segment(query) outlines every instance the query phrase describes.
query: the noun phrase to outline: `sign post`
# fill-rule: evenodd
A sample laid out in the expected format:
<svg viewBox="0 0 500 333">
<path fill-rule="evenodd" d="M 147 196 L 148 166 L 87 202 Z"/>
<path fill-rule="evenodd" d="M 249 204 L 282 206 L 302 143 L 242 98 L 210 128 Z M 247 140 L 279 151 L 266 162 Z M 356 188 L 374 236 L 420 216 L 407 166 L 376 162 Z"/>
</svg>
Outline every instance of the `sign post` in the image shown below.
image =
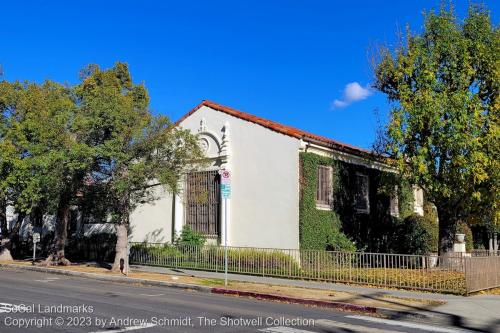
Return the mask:
<svg viewBox="0 0 500 333">
<path fill-rule="evenodd" d="M 231 195 L 231 175 L 230 171 L 226 170 L 222 170 L 220 174 L 221 176 L 221 196 L 224 201 L 224 273 L 225 287 L 228 283 L 227 273 L 228 275 L 228 259 L 227 236 L 227 199 L 230 199 Z"/>
<path fill-rule="evenodd" d="M 35 265 L 36 251 L 36 245 L 39 241 L 40 243 L 40 234 L 38 233 L 33 233 L 33 252 L 32 265 Z"/>
</svg>

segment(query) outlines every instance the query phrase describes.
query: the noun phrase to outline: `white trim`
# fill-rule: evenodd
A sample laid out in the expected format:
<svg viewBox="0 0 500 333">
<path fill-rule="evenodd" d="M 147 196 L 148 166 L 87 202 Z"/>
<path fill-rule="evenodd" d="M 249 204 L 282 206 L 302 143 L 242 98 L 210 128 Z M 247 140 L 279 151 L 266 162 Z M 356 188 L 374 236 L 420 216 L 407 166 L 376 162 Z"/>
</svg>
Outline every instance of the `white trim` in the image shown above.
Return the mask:
<svg viewBox="0 0 500 333">
<path fill-rule="evenodd" d="M 305 152 L 310 152 L 318 155 L 332 158 L 338 160 L 353 164 L 364 166 L 369 168 L 376 169 L 389 172 L 397 173 L 396 169 L 386 164 L 376 161 L 371 160 L 347 153 L 331 148 L 329 148 L 309 142 L 301 141 L 300 151 Z"/>
</svg>

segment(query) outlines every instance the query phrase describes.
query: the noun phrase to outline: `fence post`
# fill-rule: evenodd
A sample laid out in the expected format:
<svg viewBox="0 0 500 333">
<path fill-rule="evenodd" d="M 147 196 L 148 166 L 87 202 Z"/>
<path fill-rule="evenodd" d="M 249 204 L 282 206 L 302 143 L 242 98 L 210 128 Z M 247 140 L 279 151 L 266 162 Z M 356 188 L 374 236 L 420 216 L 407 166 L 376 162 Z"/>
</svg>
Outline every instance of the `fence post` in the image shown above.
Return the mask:
<svg viewBox="0 0 500 333">
<path fill-rule="evenodd" d="M 261 256 L 262 260 L 262 275 L 264 278 L 265 274 L 265 253 Z"/>
<path fill-rule="evenodd" d="M 384 274 L 384 286 L 387 286 L 387 258 L 387 254 L 384 254 L 383 258 Z"/>
<path fill-rule="evenodd" d="M 469 294 L 469 289 L 467 281 L 467 269 L 466 258 L 462 256 L 462 262 L 464 274 L 464 278 L 465 292 L 465 296 L 468 296 Z"/>
<path fill-rule="evenodd" d="M 349 282 L 352 282 L 352 255 L 350 252 L 348 255 L 349 257 L 349 261 L 348 259 L 349 265 Z"/>
</svg>

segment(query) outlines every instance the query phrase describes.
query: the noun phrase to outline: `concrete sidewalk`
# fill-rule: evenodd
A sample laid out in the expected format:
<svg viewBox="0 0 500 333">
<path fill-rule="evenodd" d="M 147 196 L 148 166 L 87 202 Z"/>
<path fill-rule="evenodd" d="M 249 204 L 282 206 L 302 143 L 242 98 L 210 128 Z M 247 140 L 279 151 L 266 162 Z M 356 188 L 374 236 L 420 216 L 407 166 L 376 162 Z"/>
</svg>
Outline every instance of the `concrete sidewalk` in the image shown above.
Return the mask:
<svg viewBox="0 0 500 333">
<path fill-rule="evenodd" d="M 428 310 L 415 309 L 415 314 L 421 314 L 428 318 L 434 318 L 436 322 L 440 322 L 447 321 L 447 324 L 464 327 L 482 327 L 500 325 L 500 295 L 476 295 L 466 297 L 462 296 L 424 292 L 366 287 L 355 285 L 300 280 L 286 279 L 236 274 L 228 274 L 228 279 L 234 281 L 251 282 L 258 283 L 319 289 L 348 292 L 357 294 L 359 298 L 372 298 L 383 295 L 418 299 L 441 300 L 447 303 Z M 224 279 L 224 273 L 182 269 L 175 269 L 149 266 L 131 265 L 131 269 L 149 272 L 162 273 L 176 275 L 185 275 L 197 277 L 216 279 Z M 349 303 L 353 299 L 346 299 L 341 301 Z"/>
</svg>

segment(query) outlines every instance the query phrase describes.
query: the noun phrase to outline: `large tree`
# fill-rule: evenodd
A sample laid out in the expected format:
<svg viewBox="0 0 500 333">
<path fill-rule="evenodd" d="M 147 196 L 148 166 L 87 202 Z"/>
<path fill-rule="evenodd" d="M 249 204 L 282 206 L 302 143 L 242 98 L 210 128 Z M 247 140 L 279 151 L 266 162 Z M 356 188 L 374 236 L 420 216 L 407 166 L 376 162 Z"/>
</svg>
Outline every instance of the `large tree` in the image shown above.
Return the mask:
<svg viewBox="0 0 500 333">
<path fill-rule="evenodd" d="M 127 249 L 129 229 L 129 215 L 138 203 L 142 203 L 155 199 L 158 187 L 164 187 L 169 191 L 175 192 L 181 176 L 185 171 L 196 166 L 196 162 L 202 157 L 197 138 L 188 131 L 175 127 L 165 116 L 153 116 L 149 109 L 149 96 L 143 84 L 133 84 L 127 65 L 123 63 L 117 63 L 112 69 L 102 70 L 94 64 L 83 71 L 83 82 L 75 89 L 81 113 L 92 121 L 85 124 L 87 144 L 96 150 L 94 167 L 87 182 L 86 201 L 94 202 L 99 201 L 100 205 L 95 205 L 108 221 L 115 223 L 117 239 L 115 259 L 113 269 L 118 270 L 128 263 L 127 256 Z"/>
<path fill-rule="evenodd" d="M 425 14 L 423 32 L 415 34 L 408 31 L 400 47 L 394 50 L 382 49 L 375 70 L 376 88 L 387 95 L 392 104 L 389 124 L 386 129 L 385 152 L 396 159 L 403 174 L 414 183 L 422 187 L 428 200 L 435 204 L 439 219 L 439 247 L 441 254 L 451 249 L 458 221 L 486 215 L 490 221 L 498 220 L 499 176 L 499 142 L 500 29 L 491 23 L 490 13 L 482 7 L 471 4 L 467 18 L 459 22 L 452 9 L 441 8 L 438 13 L 430 12 Z"/>
<path fill-rule="evenodd" d="M 39 192 L 36 187 L 36 176 L 33 167 L 33 161 L 26 147 L 26 140 L 19 140 L 27 130 L 28 118 L 26 110 L 27 87 L 17 83 L 11 84 L 5 81 L 0 83 L 0 199 L 0 223 L 2 236 L 3 252 L 5 258 L 9 258 L 12 245 L 16 243 L 23 220 L 30 211 L 33 204 L 37 200 Z M 7 222 L 7 206 L 13 207 L 17 216 L 15 222 L 9 226 Z"/>
<path fill-rule="evenodd" d="M 79 116 L 75 98 L 71 89 L 56 83 L 48 81 L 42 84 L 30 83 L 2 83 L 1 106 L 3 117 L 2 133 L 0 137 L 1 152 L 0 159 L 3 174 L 0 183 L 0 190 L 5 202 L 14 207 L 18 214 L 17 221 L 7 234 L 9 238 L 17 237 L 24 216 L 36 211 L 40 214 L 55 215 L 55 235 L 45 264 L 67 264 L 64 249 L 67 237 L 67 227 L 71 205 L 76 203 L 78 191 L 82 188 L 85 175 L 88 174 L 93 161 L 93 151 L 82 138 L 87 134 L 79 124 L 86 121 Z"/>
</svg>

